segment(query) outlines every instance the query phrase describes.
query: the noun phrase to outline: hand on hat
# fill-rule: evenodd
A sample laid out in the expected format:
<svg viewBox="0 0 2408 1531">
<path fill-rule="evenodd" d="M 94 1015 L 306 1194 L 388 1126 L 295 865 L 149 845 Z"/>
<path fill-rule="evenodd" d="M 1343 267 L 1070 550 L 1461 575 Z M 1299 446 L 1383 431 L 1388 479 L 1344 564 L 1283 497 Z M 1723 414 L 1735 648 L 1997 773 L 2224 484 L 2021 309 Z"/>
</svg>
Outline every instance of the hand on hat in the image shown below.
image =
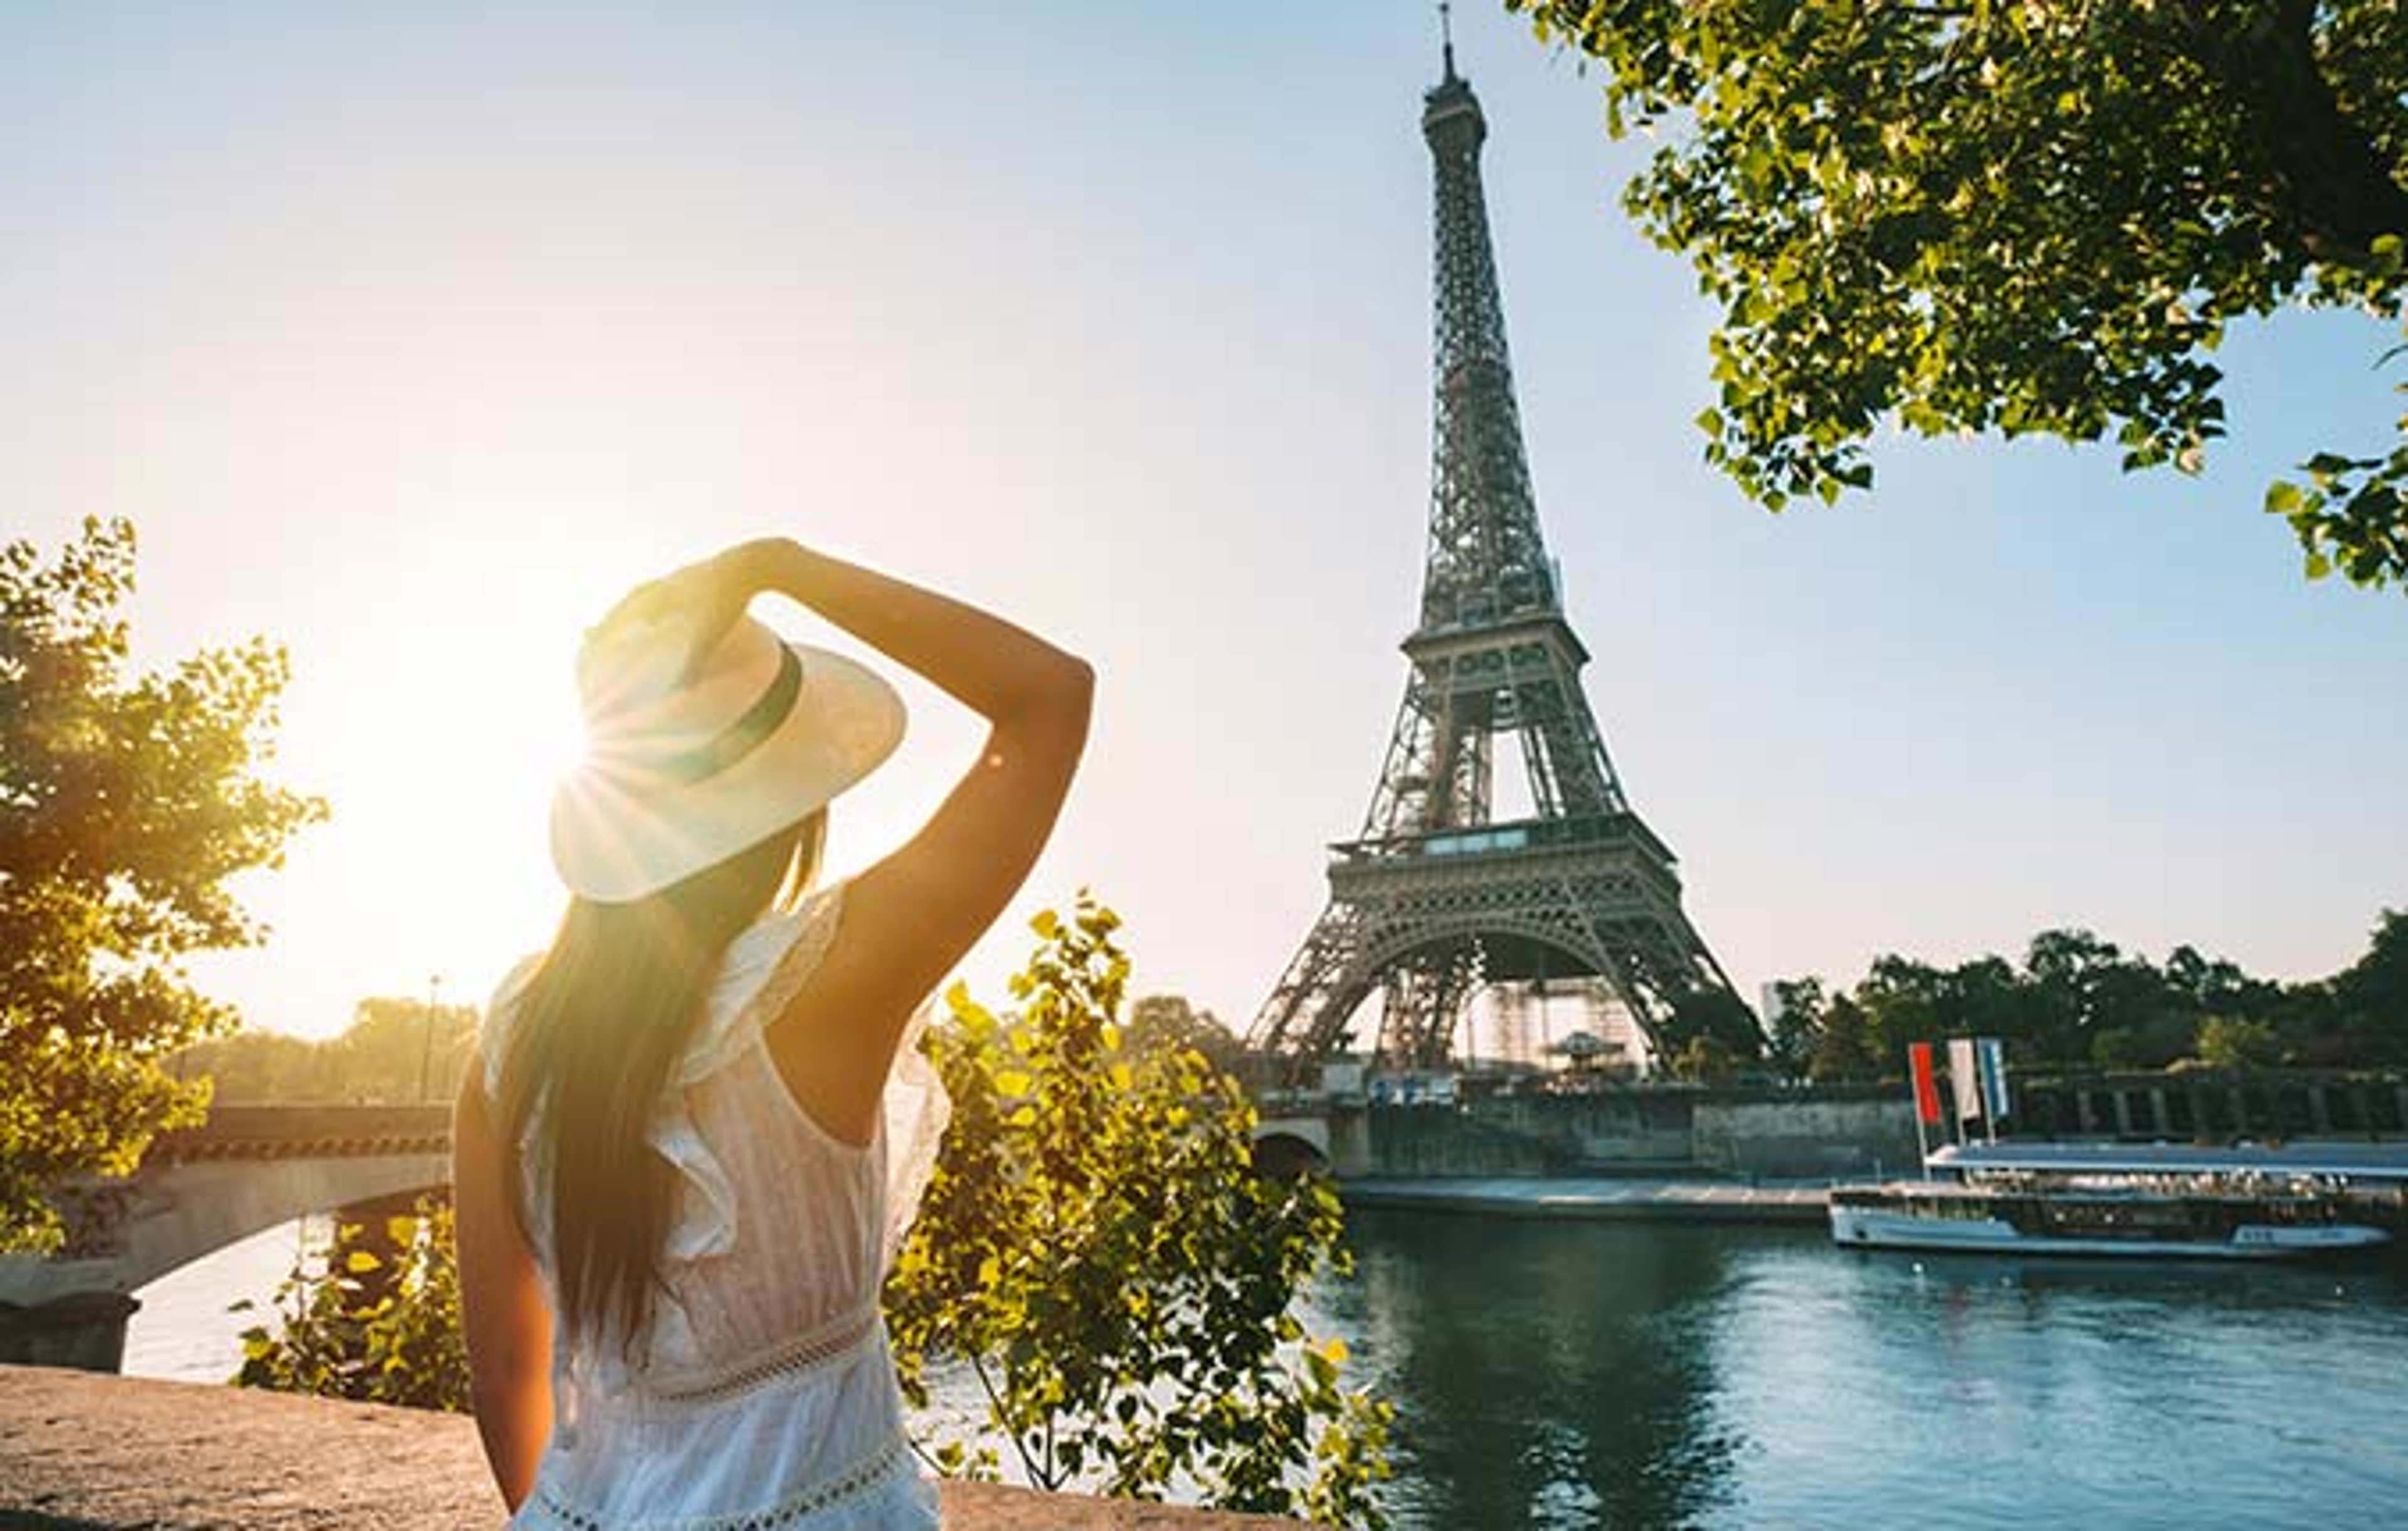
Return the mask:
<svg viewBox="0 0 2408 1531">
<path fill-rule="evenodd" d="M 599 637 L 623 624 L 676 624 L 689 630 L 680 679 L 691 680 L 761 587 L 746 554 L 750 544 L 740 544 L 635 587 L 611 608 L 594 631 Z"/>
</svg>

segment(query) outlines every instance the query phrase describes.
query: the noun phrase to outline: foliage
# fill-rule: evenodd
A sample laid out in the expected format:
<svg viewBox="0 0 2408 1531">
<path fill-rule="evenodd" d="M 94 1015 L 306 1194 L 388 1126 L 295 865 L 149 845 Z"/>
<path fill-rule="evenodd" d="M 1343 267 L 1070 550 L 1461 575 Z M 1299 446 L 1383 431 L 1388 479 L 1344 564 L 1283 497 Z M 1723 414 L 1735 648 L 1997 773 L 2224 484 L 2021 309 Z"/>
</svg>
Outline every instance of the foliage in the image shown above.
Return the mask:
<svg viewBox="0 0 2408 1531">
<path fill-rule="evenodd" d="M 1810 1066 L 1817 1030 L 1824 1023 L 1828 1005 L 1821 980 L 1809 978 L 1778 981 L 1772 988 L 1766 1061 L 1778 1075 L 1792 1080 L 1805 1076 Z"/>
<path fill-rule="evenodd" d="M 1176 995 L 1144 995 L 1132 1001 L 1124 1033 L 1126 1045 L 1138 1051 L 1185 1047 L 1197 1051 L 1215 1068 L 1226 1073 L 1237 1073 L 1244 1057 L 1244 1041 L 1209 1010 L 1197 1010 L 1186 998 Z"/>
<path fill-rule="evenodd" d="M 1756 1016 L 1737 995 L 1727 989 L 1698 987 L 1673 994 L 1667 1018 L 1658 1026 L 1656 1042 L 1677 1077 L 1702 1081 L 1721 1081 L 1733 1075 L 1742 1063 L 1752 1063 L 1763 1057 L 1767 1038 Z"/>
<path fill-rule="evenodd" d="M 2373 1062 L 2408 1064 L 2408 911 L 2386 909 L 2372 933 L 2367 952 L 2351 966 L 2320 984 L 2304 985 L 2286 993 L 2272 1015 L 2288 1048 L 2301 1062 L 2329 1066 L 2349 1066 Z"/>
<path fill-rule="evenodd" d="M 1727 1046 L 1713 1036 L 1693 1036 L 1668 1058 L 1668 1071 L 1672 1078 L 1683 1081 L 1712 1086 L 1727 1086 L 1738 1080 L 1740 1060 Z"/>
<path fill-rule="evenodd" d="M 1834 995 L 1827 1008 L 1808 1062 L 1807 1077 L 1814 1082 L 1862 1080 L 1876 1078 L 1881 1074 L 1884 1052 L 1871 1017 L 1850 995 Z"/>
<path fill-rule="evenodd" d="M 380 1230 L 360 1223 L 340 1223 L 326 1246 L 304 1249 L 274 1298 L 278 1327 L 255 1326 L 243 1333 L 245 1361 L 233 1381 L 243 1386 L 463 1412 L 470 1409 L 469 1379 L 461 1315 L 452 1209 L 447 1200 L 422 1197 L 413 1215 L 389 1217 Z"/>
<path fill-rule="evenodd" d="M 1178 1490 L 1228 1509 L 1307 1515 L 1325 1524 L 1376 1524 L 1371 1486 L 1383 1475 L 1386 1407 L 1340 1384 L 1342 1345 L 1312 1343 L 1290 1310 L 1315 1272 L 1345 1266 L 1338 1200 L 1325 1183 L 1259 1179 L 1251 1170 L 1253 1112 L 1234 1080 L 1171 1037 L 1141 1045 L 1118 1026 L 1127 967 L 1111 911 L 1082 896 L 1066 918 L 1049 910 L 1033 924 L 1041 942 L 1009 987 L 1019 1009 L 997 1016 L 953 988 L 950 1021 L 931 1045 L 955 1109 L 939 1168 L 886 1290 L 886 1306 L 907 1395 L 924 1405 L 932 1369 L 956 1364 L 976 1379 L 988 1402 L 984 1428 L 1010 1444 L 1028 1480 L 1048 1490 L 1082 1483 L 1117 1495 L 1154 1497 Z M 948 1472 L 994 1473 L 997 1453 L 975 1438 L 945 1442 L 933 1455 Z"/>
<path fill-rule="evenodd" d="M 1794 1058 L 1804 1055 L 1804 1076 L 1818 1082 L 1894 1078 L 1901 1074 L 1907 1043 L 1971 1034 L 2000 1037 L 2023 1066 L 2157 1068 L 2190 1061 L 2226 1068 L 2290 1064 L 2332 1067 L 2408 1066 L 2408 911 L 2384 912 L 2360 960 L 2329 979 L 2286 985 L 2251 977 L 2229 961 L 2206 957 L 2189 946 L 2176 947 L 2161 967 L 2085 930 L 2047 930 L 2032 938 L 2020 966 L 1988 955 L 1946 969 L 1893 954 L 1878 958 L 1855 989 L 1828 995 L 1820 979 L 1795 980 L 1778 986 L 1786 1003 L 1776 1030 L 1776 1062 L 1795 1073 Z"/>
<path fill-rule="evenodd" d="M 1779 981 L 1773 984 L 1775 1010 L 1767 1062 L 1779 1076 L 1793 1081 L 1803 1080 L 1818 1083 L 1872 1080 L 1881 1074 L 1880 1044 L 1868 1013 L 1845 993 L 1828 994 L 1822 979 L 1805 978 Z"/>
<path fill-rule="evenodd" d="M 156 1132 L 199 1122 L 209 1095 L 206 1084 L 178 1082 L 161 1065 L 174 1050 L 233 1025 L 233 1011 L 190 987 L 179 963 L 191 952 L 254 944 L 264 932 L 241 911 L 225 884 L 239 871 L 279 865 L 289 836 L 323 814 L 322 803 L 262 783 L 253 773 L 269 750 L 288 666 L 282 651 L 262 640 L 195 653 L 162 674 L 128 674 L 129 629 L 119 608 L 134 591 L 135 531 L 125 521 L 92 522 L 47 565 L 29 541 L 0 546 L 0 1249 L 54 1249 L 64 1230 L 46 1193 L 67 1176 L 130 1174 Z"/>
<path fill-rule="evenodd" d="M 430 1009 L 425 999 L 373 996 L 359 1003 L 348 1029 L 333 1039 L 313 1041 L 272 1032 L 247 1030 L 195 1045 L 176 1056 L 173 1066 L 179 1077 L 209 1078 L 217 1103 L 407 1103 L 451 1100 L 473 1043 L 478 1013 L 473 1007 L 442 1005 Z"/>
<path fill-rule="evenodd" d="M 2388 327 L 2408 313 L 2408 10 L 2394 0 L 2102 0 L 2093 4 L 1842 0 L 1506 0 L 1545 40 L 1571 45 L 1601 68 L 1609 132 L 1664 131 L 1664 145 L 1625 191 L 1624 205 L 1662 247 L 1687 254 L 1724 319 L 1711 344 L 1719 403 L 1700 417 L 1710 460 L 1767 506 L 1871 484 L 1864 443 L 1885 419 L 1924 436 L 1983 431 L 2119 442 L 2127 470 L 2168 465 L 2193 473 L 2225 427 L 2221 370 L 2209 361 L 2232 321 L 2293 306 L 2358 308 Z M 2265 500 L 2296 532 L 2312 579 L 2336 569 L 2357 584 L 2408 586 L 2408 416 L 2392 449 L 2320 451 Z"/>
<path fill-rule="evenodd" d="M 2212 1067 L 2231 1069 L 2262 1066 L 2279 1062 L 2281 1048 L 2273 1029 L 2269 1023 L 2219 1016 L 2209 1018 L 2200 1027 L 2198 1038 L 2198 1056 L 2202 1063 Z"/>
</svg>

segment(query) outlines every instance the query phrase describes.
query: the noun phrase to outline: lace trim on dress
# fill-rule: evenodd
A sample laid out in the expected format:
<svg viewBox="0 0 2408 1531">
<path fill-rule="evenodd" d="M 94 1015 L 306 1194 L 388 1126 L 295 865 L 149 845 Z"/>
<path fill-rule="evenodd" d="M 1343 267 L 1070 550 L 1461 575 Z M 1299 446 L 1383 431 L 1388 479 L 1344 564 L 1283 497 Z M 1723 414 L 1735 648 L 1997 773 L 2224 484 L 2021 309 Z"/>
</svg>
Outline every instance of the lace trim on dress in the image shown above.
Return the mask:
<svg viewBox="0 0 2408 1531">
<path fill-rule="evenodd" d="M 638 1410 L 650 1416 L 723 1403 L 773 1385 L 789 1384 L 852 1359 L 867 1349 L 880 1334 L 881 1311 L 875 1298 L 854 1309 L 843 1311 L 778 1346 L 729 1366 L 680 1379 L 670 1386 L 638 1378 L 626 1399 Z"/>
<path fill-rule="evenodd" d="M 765 1509 L 738 1513 L 675 1518 L 647 1518 L 638 1524 L 646 1531 L 782 1531 L 802 1526 L 808 1519 L 881 1488 L 911 1471 L 910 1444 L 898 1434 L 869 1457 Z M 551 1487 L 539 1483 L 512 1524 L 535 1531 L 613 1531 L 613 1524 L 566 1502 Z"/>
</svg>

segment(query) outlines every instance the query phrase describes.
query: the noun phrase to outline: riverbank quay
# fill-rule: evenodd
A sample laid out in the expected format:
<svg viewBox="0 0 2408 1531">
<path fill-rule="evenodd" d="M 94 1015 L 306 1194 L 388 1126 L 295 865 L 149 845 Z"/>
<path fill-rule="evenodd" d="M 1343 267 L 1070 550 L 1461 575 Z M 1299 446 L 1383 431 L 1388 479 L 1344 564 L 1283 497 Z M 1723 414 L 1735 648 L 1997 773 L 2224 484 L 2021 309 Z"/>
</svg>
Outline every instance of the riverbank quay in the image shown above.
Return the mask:
<svg viewBox="0 0 2408 1531">
<path fill-rule="evenodd" d="M 1821 1180 L 1748 1183 L 1716 1180 L 1547 1177 L 1377 1178 L 1339 1181 L 1337 1191 L 1347 1208 L 1391 1208 L 1571 1220 L 1826 1225 L 1828 1184 Z"/>
<path fill-rule="evenodd" d="M 337 1401 L 217 1385 L 124 1378 L 53 1368 L 0 1366 L 0 1531 L 494 1531 L 505 1518 L 470 1418 L 465 1415 Z M 940 1485 L 947 1531 L 1299 1531 L 1301 1522 L 948 1481 Z"/>
</svg>

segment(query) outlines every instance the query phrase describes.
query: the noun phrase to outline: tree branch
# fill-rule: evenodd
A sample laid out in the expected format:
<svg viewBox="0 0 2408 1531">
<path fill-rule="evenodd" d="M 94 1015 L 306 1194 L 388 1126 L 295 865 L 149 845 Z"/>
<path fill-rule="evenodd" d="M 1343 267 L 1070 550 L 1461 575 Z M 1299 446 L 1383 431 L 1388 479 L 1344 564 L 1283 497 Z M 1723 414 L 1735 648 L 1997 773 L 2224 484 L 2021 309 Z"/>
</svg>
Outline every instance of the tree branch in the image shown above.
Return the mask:
<svg viewBox="0 0 2408 1531">
<path fill-rule="evenodd" d="M 2316 260 L 2354 265 L 2366 263 L 2373 237 L 2408 232 L 2408 192 L 2369 132 L 2349 116 L 2318 63 L 2315 32 L 2316 0 L 2274 0 L 2274 4 L 2246 6 L 2246 19 L 2237 22 L 2219 7 L 2168 7 L 2160 12 L 2184 35 L 2185 51 L 2202 65 L 2249 114 L 2253 135 L 2263 147 L 2273 178 L 2275 209 L 2298 230 L 2302 248 Z"/>
<path fill-rule="evenodd" d="M 973 1353 L 968 1358 L 971 1368 L 989 1402 L 991 1418 L 1003 1427 L 1003 1432 L 1011 1441 L 1031 1479 L 1050 1491 L 1055 1486 L 1048 1474 L 1029 1454 L 980 1357 Z"/>
</svg>

